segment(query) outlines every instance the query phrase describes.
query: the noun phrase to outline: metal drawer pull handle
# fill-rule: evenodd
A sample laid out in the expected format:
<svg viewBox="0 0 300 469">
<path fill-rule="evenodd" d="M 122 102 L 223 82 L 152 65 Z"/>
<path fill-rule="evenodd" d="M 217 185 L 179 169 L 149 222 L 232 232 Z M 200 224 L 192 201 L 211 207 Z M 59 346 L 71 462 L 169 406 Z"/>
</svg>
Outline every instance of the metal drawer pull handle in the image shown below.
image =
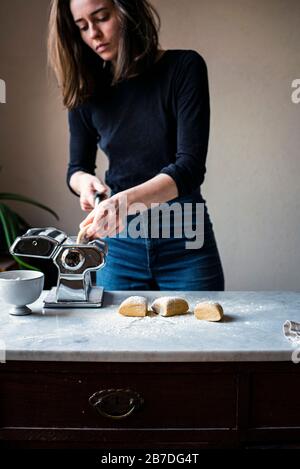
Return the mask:
<svg viewBox="0 0 300 469">
<path fill-rule="evenodd" d="M 89 399 L 89 403 L 103 416 L 112 419 L 122 419 L 127 417 L 135 411 L 140 408 L 144 401 L 144 399 L 137 393 L 129 389 L 109 389 L 96 392 Z"/>
</svg>

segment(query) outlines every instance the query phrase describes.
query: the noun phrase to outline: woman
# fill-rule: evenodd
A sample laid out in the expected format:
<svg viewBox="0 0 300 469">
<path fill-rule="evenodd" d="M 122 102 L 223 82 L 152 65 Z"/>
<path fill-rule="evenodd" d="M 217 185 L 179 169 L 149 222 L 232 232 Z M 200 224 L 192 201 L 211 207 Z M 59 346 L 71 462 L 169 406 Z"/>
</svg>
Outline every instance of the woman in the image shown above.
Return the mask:
<svg viewBox="0 0 300 469">
<path fill-rule="evenodd" d="M 92 239 L 99 236 L 106 239 L 109 251 L 106 266 L 97 273 L 97 283 L 109 290 L 224 290 L 224 276 L 211 222 L 199 188 L 204 179 L 209 130 L 209 96 L 206 65 L 202 57 L 193 50 L 163 50 L 159 48 L 158 35 L 160 19 L 156 11 L 147 0 L 52 0 L 49 29 L 49 57 L 62 91 L 64 105 L 68 108 L 70 135 L 70 160 L 67 176 L 67 182 L 72 192 L 80 197 L 81 208 L 90 213 L 79 227 L 88 227 L 87 235 Z M 95 163 L 98 144 L 109 158 L 109 168 L 105 176 L 105 183 L 95 176 Z M 201 207 L 204 208 L 204 243 L 187 248 L 187 242 L 192 237 L 186 232 L 197 231 L 201 222 Z M 142 204 L 140 223 L 143 229 L 141 236 L 132 235 L 124 226 L 136 221 L 136 204 Z M 166 217 L 164 213 L 159 214 L 160 207 L 186 211 L 187 217 Z M 105 197 L 96 207 L 94 201 L 96 191 L 102 193 Z M 159 230 L 159 236 L 152 236 L 151 227 L 156 224 Z M 162 229 L 167 226 L 173 231 L 166 236 L 162 235 Z M 174 234 L 181 224 L 183 235 Z M 150 220 L 153 213 L 157 222 Z M 112 193 L 108 197 L 108 187 Z"/>
</svg>

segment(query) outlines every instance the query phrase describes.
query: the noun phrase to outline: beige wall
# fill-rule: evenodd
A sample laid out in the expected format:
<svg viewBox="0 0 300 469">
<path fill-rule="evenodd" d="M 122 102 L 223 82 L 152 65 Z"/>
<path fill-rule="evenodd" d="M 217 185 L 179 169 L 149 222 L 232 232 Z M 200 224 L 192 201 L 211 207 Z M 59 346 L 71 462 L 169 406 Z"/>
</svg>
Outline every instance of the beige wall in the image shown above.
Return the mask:
<svg viewBox="0 0 300 469">
<path fill-rule="evenodd" d="M 299 149 L 300 145 L 300 106 L 291 102 L 291 84 L 294 78 L 300 78 L 300 0 L 166 0 L 152 0 L 162 18 L 161 44 L 164 49 L 195 49 L 206 58 L 209 72 L 212 116 L 206 180 L 202 189 L 213 222 L 226 276 L 227 290 L 300 290 L 300 251 L 299 247 L 300 219 L 299 179 L 300 169 Z M 70 194 L 65 184 L 65 172 L 68 156 L 68 133 L 66 117 L 56 86 L 47 79 L 45 40 L 49 0 L 0 0 L 0 78 L 5 80 L 7 88 L 7 104 L 0 104 L 0 163 L 3 167 L 0 177 L 1 191 L 15 191 L 37 199 L 55 209 L 62 219 L 58 224 L 50 215 L 32 207 L 17 206 L 34 226 L 55 225 L 75 235 L 78 224 L 84 215 L 79 208 L 78 199 Z M 102 156 L 101 175 L 106 164 Z"/>
</svg>

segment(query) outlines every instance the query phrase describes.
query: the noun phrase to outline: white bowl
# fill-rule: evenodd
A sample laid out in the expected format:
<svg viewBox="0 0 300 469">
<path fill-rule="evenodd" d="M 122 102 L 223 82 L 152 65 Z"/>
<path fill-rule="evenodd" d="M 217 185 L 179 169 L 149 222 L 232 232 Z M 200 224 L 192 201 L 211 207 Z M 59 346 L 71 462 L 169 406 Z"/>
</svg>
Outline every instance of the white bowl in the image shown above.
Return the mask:
<svg viewBox="0 0 300 469">
<path fill-rule="evenodd" d="M 42 292 L 44 284 L 44 274 L 41 272 L 26 270 L 16 270 L 14 271 L 0 272 L 0 298 L 6 303 L 13 305 L 9 312 L 11 315 L 24 315 L 31 314 L 32 310 L 25 305 L 32 303 L 38 299 Z"/>
</svg>

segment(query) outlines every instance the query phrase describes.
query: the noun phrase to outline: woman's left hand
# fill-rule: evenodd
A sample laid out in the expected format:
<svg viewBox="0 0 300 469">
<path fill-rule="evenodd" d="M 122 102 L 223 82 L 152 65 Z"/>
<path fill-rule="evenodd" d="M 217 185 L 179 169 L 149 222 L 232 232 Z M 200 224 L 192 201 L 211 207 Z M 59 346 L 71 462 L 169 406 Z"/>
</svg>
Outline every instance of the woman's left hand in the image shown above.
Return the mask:
<svg viewBox="0 0 300 469">
<path fill-rule="evenodd" d="M 103 238 L 109 236 L 113 236 L 120 232 L 124 229 L 124 224 L 128 209 L 127 199 L 126 195 L 121 192 L 100 202 L 89 214 L 82 222 L 80 225 L 80 229 L 82 229 L 88 225 L 90 226 L 86 233 L 88 237 L 92 239 L 97 238 Z"/>
</svg>

